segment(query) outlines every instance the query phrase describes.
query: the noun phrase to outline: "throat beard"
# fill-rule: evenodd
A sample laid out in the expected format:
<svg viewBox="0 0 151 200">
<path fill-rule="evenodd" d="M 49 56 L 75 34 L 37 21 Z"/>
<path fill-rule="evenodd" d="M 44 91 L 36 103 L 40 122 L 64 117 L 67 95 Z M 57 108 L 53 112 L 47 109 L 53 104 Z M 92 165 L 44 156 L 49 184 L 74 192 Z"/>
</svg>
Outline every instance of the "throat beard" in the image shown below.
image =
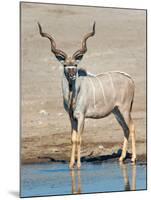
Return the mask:
<svg viewBox="0 0 151 200">
<path fill-rule="evenodd" d="M 72 92 L 72 83 L 69 82 L 69 91 Z"/>
<path fill-rule="evenodd" d="M 75 81 L 71 81 L 70 83 L 69 81 L 69 95 L 68 100 L 69 104 L 67 105 L 69 105 L 69 109 L 71 109 L 72 111 L 75 101 Z"/>
</svg>

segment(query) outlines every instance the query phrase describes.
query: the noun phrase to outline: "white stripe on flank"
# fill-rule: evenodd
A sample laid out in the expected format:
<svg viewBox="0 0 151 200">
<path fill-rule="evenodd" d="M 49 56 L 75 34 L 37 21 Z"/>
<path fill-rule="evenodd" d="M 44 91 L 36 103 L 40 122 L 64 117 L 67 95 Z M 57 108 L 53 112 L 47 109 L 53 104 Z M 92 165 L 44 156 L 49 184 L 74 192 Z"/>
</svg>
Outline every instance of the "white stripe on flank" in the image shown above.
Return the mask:
<svg viewBox="0 0 151 200">
<path fill-rule="evenodd" d="M 95 95 L 95 87 L 93 81 L 92 82 L 91 78 L 88 77 L 89 80 L 91 84 L 93 90 L 93 94 L 94 104 L 94 108 L 96 108 L 96 103 L 95 105 L 96 100 Z"/>
<path fill-rule="evenodd" d="M 104 101 L 105 106 L 107 103 L 104 91 L 103 85 L 101 81 L 97 76 L 96 78 L 98 81 L 101 88 L 102 93 Z"/>
<path fill-rule="evenodd" d="M 111 84 L 113 92 L 113 96 L 115 97 L 115 90 L 113 82 L 113 79 L 111 73 L 108 73 L 108 74 Z"/>
<path fill-rule="evenodd" d="M 96 77 L 96 75 L 91 73 L 88 71 L 87 70 L 87 75 L 91 77 Z"/>
</svg>

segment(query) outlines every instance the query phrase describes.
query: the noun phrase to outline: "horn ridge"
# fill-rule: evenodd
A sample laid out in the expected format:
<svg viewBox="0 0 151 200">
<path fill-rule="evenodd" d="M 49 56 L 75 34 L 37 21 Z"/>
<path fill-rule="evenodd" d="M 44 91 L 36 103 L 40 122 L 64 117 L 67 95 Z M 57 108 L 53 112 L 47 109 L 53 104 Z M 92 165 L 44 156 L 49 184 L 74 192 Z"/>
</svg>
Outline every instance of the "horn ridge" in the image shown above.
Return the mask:
<svg viewBox="0 0 151 200">
<path fill-rule="evenodd" d="M 43 32 L 42 29 L 41 25 L 38 21 L 37 23 L 39 28 L 39 32 L 42 37 L 45 37 L 49 39 L 51 43 L 51 51 L 55 54 L 60 54 L 64 56 L 66 59 L 67 55 L 67 54 L 61 50 L 60 50 L 56 48 L 56 44 L 53 38 L 50 34 L 46 33 Z"/>
<path fill-rule="evenodd" d="M 77 55 L 86 53 L 87 49 L 87 47 L 86 43 L 88 38 L 94 36 L 95 34 L 95 23 L 96 25 L 95 20 L 93 24 L 92 32 L 86 34 L 84 37 L 82 41 L 82 48 L 76 51 L 73 55 L 74 59 Z"/>
</svg>

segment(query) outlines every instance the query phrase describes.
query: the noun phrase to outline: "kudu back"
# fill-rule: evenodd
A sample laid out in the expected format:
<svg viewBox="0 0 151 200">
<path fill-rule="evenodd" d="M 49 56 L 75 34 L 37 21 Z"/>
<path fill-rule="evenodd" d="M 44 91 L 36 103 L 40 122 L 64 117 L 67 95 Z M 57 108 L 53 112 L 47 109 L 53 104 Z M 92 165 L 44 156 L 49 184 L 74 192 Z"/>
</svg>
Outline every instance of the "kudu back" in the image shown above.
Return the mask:
<svg viewBox="0 0 151 200">
<path fill-rule="evenodd" d="M 132 156 L 131 161 L 135 162 L 136 158 L 135 135 L 135 129 L 131 114 L 134 96 L 134 91 L 135 89 L 134 82 L 131 77 L 127 74 L 123 72 L 113 71 L 102 73 L 98 75 L 93 75 L 87 72 L 86 70 L 78 68 L 78 63 L 82 60 L 83 56 L 87 51 L 87 47 L 86 43 L 88 38 L 95 35 L 95 23 L 94 21 L 92 32 L 85 35 L 82 41 L 82 47 L 73 54 L 72 57 L 68 57 L 66 53 L 61 50 L 57 49 L 55 41 L 51 35 L 43 32 L 40 23 L 38 23 L 39 31 L 41 36 L 48 38 L 51 44 L 51 50 L 54 54 L 58 61 L 62 63 L 63 67 L 62 85 L 64 108 L 68 113 L 70 118 L 71 126 L 71 138 L 72 146 L 70 162 L 69 168 L 73 168 L 77 159 L 77 167 L 80 168 L 81 164 L 80 158 L 81 146 L 81 135 L 83 131 L 84 127 L 84 122 L 85 118 L 92 118 L 97 119 L 105 117 L 112 113 L 114 114 L 117 120 L 121 126 L 123 130 L 124 134 L 124 141 L 123 146 L 122 153 L 119 159 L 122 163 L 126 156 L 127 146 L 130 133 L 132 137 Z"/>
</svg>

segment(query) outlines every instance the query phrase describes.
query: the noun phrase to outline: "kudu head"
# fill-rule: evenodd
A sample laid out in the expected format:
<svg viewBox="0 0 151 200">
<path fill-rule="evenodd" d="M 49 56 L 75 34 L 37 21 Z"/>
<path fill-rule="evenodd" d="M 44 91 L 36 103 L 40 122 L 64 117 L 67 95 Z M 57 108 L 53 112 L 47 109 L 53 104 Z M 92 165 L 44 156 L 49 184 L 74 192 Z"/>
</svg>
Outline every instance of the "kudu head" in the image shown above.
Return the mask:
<svg viewBox="0 0 151 200">
<path fill-rule="evenodd" d="M 68 57 L 66 53 L 61 50 L 60 50 L 56 48 L 56 44 L 53 38 L 50 34 L 46 33 L 43 32 L 40 23 L 38 23 L 39 31 L 41 36 L 49 39 L 51 43 L 51 50 L 54 54 L 57 59 L 63 64 L 64 68 L 64 72 L 68 80 L 71 81 L 76 79 L 77 70 L 77 66 L 79 62 L 80 62 L 83 57 L 83 56 L 87 51 L 87 47 L 86 43 L 87 39 L 95 34 L 95 23 L 94 21 L 93 28 L 92 32 L 86 34 L 83 39 L 82 41 L 82 45 L 81 49 L 77 50 L 72 56 L 73 57 Z"/>
</svg>

